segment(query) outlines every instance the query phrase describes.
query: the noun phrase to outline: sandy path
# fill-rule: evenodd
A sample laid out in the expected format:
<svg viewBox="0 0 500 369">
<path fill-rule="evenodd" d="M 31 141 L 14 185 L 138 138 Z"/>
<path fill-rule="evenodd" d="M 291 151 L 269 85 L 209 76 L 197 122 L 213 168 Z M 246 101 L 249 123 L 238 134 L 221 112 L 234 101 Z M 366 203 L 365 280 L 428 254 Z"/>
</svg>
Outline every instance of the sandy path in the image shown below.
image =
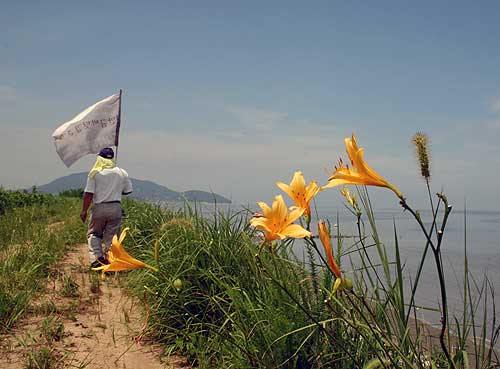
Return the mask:
<svg viewBox="0 0 500 369">
<path fill-rule="evenodd" d="M 162 347 L 137 339 L 144 323 L 143 310 L 143 303 L 126 295 L 120 286 L 121 278 L 119 274 L 108 277 L 103 282 L 98 273 L 87 271 L 88 259 L 86 245 L 77 245 L 52 272 L 47 282 L 48 286 L 46 293 L 35 301 L 27 318 L 23 319 L 11 335 L 0 337 L 0 368 L 20 369 L 29 367 L 30 359 L 34 368 L 45 362 L 50 364 L 49 368 L 138 368 L 151 369 L 170 368 L 189 368 L 184 359 L 177 357 L 162 359 Z"/>
</svg>

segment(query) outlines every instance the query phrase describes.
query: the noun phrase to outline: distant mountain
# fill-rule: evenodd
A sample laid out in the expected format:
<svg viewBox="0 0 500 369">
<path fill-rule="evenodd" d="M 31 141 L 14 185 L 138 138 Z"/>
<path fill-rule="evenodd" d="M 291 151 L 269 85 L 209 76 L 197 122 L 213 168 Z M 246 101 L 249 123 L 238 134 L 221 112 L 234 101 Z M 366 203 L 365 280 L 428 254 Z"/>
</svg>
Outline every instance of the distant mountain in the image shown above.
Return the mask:
<svg viewBox="0 0 500 369">
<path fill-rule="evenodd" d="M 133 198 L 146 201 L 158 202 L 163 201 L 168 202 L 172 202 L 188 200 L 189 201 L 215 203 L 232 203 L 230 200 L 218 194 L 202 191 L 193 190 L 189 191 L 179 192 L 171 190 L 166 187 L 150 181 L 131 178 L 134 191 L 130 197 Z M 47 184 L 36 187 L 38 191 L 44 193 L 58 194 L 62 191 L 72 189 L 84 188 L 85 186 L 88 173 L 82 172 L 58 178 Z"/>
</svg>

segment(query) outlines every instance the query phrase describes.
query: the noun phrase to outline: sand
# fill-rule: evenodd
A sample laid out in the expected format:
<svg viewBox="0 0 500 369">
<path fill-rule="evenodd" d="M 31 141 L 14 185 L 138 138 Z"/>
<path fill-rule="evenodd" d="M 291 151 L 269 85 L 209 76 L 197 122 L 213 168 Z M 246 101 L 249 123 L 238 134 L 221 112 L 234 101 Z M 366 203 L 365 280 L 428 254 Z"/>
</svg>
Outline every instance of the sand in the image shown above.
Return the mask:
<svg viewBox="0 0 500 369">
<path fill-rule="evenodd" d="M 75 246 L 52 271 L 47 281 L 47 290 L 32 302 L 29 313 L 16 326 L 9 335 L 0 336 L 0 368 L 20 369 L 29 367 L 29 363 L 49 363 L 51 368 L 134 368 L 149 369 L 172 368 L 190 368 L 185 359 L 178 356 L 165 357 L 161 346 L 148 341 L 142 329 L 145 325 L 145 306 L 144 302 L 128 296 L 120 285 L 123 276 L 115 274 L 102 281 L 99 273 L 88 271 L 87 245 L 81 244 Z"/>
</svg>

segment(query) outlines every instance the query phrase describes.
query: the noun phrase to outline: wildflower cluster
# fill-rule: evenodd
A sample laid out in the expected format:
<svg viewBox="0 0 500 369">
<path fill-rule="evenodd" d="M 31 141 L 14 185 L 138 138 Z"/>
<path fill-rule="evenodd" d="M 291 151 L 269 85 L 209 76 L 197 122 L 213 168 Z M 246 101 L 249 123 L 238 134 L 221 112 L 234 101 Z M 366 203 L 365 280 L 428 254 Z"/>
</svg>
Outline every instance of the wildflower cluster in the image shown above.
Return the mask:
<svg viewBox="0 0 500 369">
<path fill-rule="evenodd" d="M 399 198 L 403 199 L 402 193 L 369 166 L 363 159 L 364 149 L 358 147 L 354 134 L 349 138 L 345 138 L 346 151 L 352 166 L 344 165 L 341 158 L 339 164 L 328 178 L 328 183 L 319 187 L 316 181 L 311 181 L 307 187 L 302 171 L 296 171 L 289 185 L 279 181 L 275 184 L 282 190 L 295 202 L 295 206 L 288 209 L 281 195 L 276 196 L 271 208 L 263 202 L 258 203 L 264 213 L 256 213 L 250 221 L 251 225 L 260 230 L 264 233 L 263 245 L 270 241 L 281 240 L 288 238 L 305 238 L 315 246 L 313 236 L 310 231 L 311 213 L 310 204 L 312 199 L 322 190 L 342 185 L 369 185 L 390 188 Z M 328 268 L 335 277 L 334 291 L 341 290 L 343 286 L 352 285 L 343 278 L 341 271 L 333 255 L 331 244 L 331 235 L 324 221 L 318 220 L 318 235 L 324 249 Z M 348 188 L 344 186 L 341 192 L 358 218 L 362 215 L 355 195 L 351 196 Z M 303 215 L 305 219 L 306 228 L 298 224 L 294 224 Z"/>
</svg>

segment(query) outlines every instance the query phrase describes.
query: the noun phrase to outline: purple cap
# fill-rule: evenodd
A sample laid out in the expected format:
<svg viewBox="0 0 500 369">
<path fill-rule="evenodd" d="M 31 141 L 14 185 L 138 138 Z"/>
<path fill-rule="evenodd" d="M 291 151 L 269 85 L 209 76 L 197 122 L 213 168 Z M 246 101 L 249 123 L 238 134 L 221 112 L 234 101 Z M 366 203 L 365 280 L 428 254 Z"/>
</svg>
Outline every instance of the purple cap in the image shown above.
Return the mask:
<svg viewBox="0 0 500 369">
<path fill-rule="evenodd" d="M 98 155 L 104 158 L 109 159 L 113 159 L 114 157 L 114 152 L 112 148 L 108 147 L 106 147 L 100 151 Z"/>
</svg>

